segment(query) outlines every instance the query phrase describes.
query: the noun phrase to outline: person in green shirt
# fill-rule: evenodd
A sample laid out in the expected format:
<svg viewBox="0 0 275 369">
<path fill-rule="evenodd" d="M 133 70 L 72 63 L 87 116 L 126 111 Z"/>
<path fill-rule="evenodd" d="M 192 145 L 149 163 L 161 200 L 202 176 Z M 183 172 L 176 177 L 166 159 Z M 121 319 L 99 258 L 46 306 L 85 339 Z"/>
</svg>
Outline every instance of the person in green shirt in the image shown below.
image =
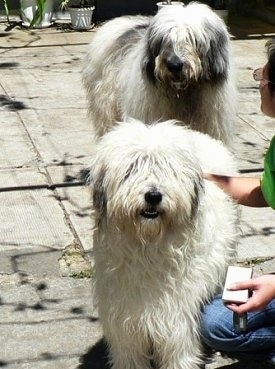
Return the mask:
<svg viewBox="0 0 275 369">
<path fill-rule="evenodd" d="M 230 286 L 230 290 L 240 290 L 247 289 L 251 290 L 251 295 L 246 303 L 239 305 L 229 303 L 225 306 L 219 294 L 211 303 L 206 306 L 203 312 L 201 326 L 201 333 L 203 342 L 210 347 L 236 357 L 253 357 L 261 361 L 266 360 L 271 365 L 275 365 L 275 274 L 268 274 L 246 281 L 241 281 Z M 241 205 L 253 207 L 262 207 L 269 206 L 275 209 L 275 136 L 274 136 L 266 153 L 264 163 L 264 171 L 261 177 L 240 177 L 220 176 L 216 174 L 205 174 L 205 179 L 213 181 Z M 268 59 L 266 64 L 261 68 L 256 69 L 253 73 L 254 80 L 259 81 L 259 87 L 261 98 L 261 110 L 266 115 L 275 118 L 275 39 L 271 39 L 266 44 L 267 55 Z M 247 318 L 247 328 L 245 332 L 240 332 L 234 328 L 232 317 L 232 311 L 238 314 L 248 313 Z"/>
</svg>

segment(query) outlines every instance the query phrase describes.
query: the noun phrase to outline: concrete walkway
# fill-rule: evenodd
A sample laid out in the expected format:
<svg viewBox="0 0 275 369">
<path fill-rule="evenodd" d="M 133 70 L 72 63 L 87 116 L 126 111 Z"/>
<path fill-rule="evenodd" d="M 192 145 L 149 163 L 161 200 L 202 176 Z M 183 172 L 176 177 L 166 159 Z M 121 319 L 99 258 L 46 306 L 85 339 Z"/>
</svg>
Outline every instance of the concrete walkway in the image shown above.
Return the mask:
<svg viewBox="0 0 275 369">
<path fill-rule="evenodd" d="M 86 103 L 81 81 L 81 64 L 94 31 L 76 32 L 57 24 L 48 29 L 28 31 L 15 27 L 5 32 L 6 24 L 2 21 L 0 28 L 0 204 L 0 367 L 11 369 L 103 369 L 102 346 L 97 344 L 102 334 L 97 316 L 92 307 L 91 280 L 91 267 L 89 255 L 92 245 L 91 237 L 93 224 L 90 215 L 90 201 L 88 189 L 83 186 L 83 175 L 88 164 L 94 136 L 86 116 Z M 230 24 L 237 71 L 237 81 L 239 89 L 239 112 L 236 124 L 236 137 L 234 150 L 239 160 L 239 168 L 246 174 L 261 173 L 264 152 L 275 130 L 275 121 L 260 114 L 258 84 L 252 80 L 252 71 L 265 63 L 264 45 L 270 34 L 275 34 L 275 27 L 254 20 L 242 19 Z M 242 236 L 238 251 L 239 262 L 256 265 L 254 274 L 275 270 L 275 213 L 269 209 L 250 209 L 242 208 Z M 241 366 L 229 360 L 217 357 L 215 364 L 207 365 L 207 369 L 222 368 L 265 368 L 247 363 Z"/>
</svg>

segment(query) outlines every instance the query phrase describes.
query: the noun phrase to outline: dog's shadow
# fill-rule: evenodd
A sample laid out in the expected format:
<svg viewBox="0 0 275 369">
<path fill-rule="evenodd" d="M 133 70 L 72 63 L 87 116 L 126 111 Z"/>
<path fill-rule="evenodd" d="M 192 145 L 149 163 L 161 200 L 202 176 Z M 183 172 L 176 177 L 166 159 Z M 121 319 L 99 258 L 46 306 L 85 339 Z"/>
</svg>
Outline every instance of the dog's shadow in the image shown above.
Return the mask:
<svg viewBox="0 0 275 369">
<path fill-rule="evenodd" d="M 85 354 L 80 358 L 80 362 L 81 362 L 77 369 L 111 369 L 111 366 L 108 361 L 108 346 L 104 338 L 102 338 Z M 155 364 L 152 361 L 151 364 L 152 369 L 157 369 Z"/>
<path fill-rule="evenodd" d="M 108 360 L 108 347 L 106 341 L 102 338 L 85 354 L 80 358 L 80 364 L 77 369 L 111 369 L 110 363 L 109 365 Z M 255 369 L 261 369 L 266 368 L 265 363 L 254 362 L 256 360 L 248 360 L 243 361 L 242 359 L 238 362 L 227 364 L 222 364 L 219 366 L 215 366 L 215 368 L 228 369 L 242 369 L 246 368 Z M 207 369 L 212 368 L 212 364 L 203 366 L 201 367 Z M 152 369 L 156 369 L 156 365 L 152 365 Z"/>
<path fill-rule="evenodd" d="M 106 341 L 103 338 L 97 342 L 89 351 L 80 358 L 80 362 L 81 362 L 77 369 L 110 369 L 110 365 L 108 363 L 108 349 Z"/>
<path fill-rule="evenodd" d="M 264 369 L 271 368 L 268 364 L 263 362 L 263 363 L 252 361 L 254 360 L 250 360 L 244 361 L 242 360 L 236 363 L 227 364 L 219 366 L 215 366 L 216 369 L 248 369 L 246 368 L 253 369 Z M 206 366 L 206 369 L 208 369 L 208 366 Z"/>
</svg>

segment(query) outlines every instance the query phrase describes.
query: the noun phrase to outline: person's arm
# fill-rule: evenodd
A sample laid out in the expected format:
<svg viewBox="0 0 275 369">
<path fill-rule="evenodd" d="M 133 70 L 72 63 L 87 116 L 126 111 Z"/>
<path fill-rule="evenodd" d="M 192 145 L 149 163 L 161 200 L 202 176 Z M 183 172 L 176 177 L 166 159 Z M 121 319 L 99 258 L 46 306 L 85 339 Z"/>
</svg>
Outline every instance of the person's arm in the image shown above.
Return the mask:
<svg viewBox="0 0 275 369">
<path fill-rule="evenodd" d="M 215 183 L 237 202 L 242 205 L 253 207 L 264 207 L 268 206 L 268 205 L 264 198 L 261 188 L 260 182 L 260 178 L 254 177 L 236 177 L 226 176 L 211 174 L 205 174 L 204 177 L 205 179 L 213 181 Z"/>
<path fill-rule="evenodd" d="M 254 278 L 248 281 L 239 282 L 235 283 L 231 286 L 229 286 L 231 290 L 241 290 L 248 289 L 252 291 L 252 295 L 245 304 L 238 305 L 229 303 L 225 305 L 231 310 L 239 314 L 260 310 L 264 308 L 271 300 L 275 298 L 275 275 L 269 274 L 271 275 L 263 275 L 257 278 Z"/>
</svg>

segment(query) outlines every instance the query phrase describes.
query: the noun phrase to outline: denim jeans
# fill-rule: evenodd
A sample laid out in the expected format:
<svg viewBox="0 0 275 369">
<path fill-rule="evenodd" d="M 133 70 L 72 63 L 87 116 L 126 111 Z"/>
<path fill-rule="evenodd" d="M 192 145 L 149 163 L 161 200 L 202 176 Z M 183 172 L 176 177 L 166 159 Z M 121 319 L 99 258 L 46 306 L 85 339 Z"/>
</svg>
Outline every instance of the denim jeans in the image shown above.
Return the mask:
<svg viewBox="0 0 275 369">
<path fill-rule="evenodd" d="M 275 353 L 275 300 L 271 301 L 264 310 L 256 312 L 248 313 L 248 320 L 246 333 L 242 333 L 235 330 L 233 324 L 233 312 L 224 306 L 221 295 L 218 295 L 213 301 L 204 308 L 202 316 L 201 327 L 201 334 L 203 342 L 208 346 L 219 351 L 226 353 L 230 356 L 241 357 L 247 356 L 260 359 L 274 357 Z"/>
</svg>

